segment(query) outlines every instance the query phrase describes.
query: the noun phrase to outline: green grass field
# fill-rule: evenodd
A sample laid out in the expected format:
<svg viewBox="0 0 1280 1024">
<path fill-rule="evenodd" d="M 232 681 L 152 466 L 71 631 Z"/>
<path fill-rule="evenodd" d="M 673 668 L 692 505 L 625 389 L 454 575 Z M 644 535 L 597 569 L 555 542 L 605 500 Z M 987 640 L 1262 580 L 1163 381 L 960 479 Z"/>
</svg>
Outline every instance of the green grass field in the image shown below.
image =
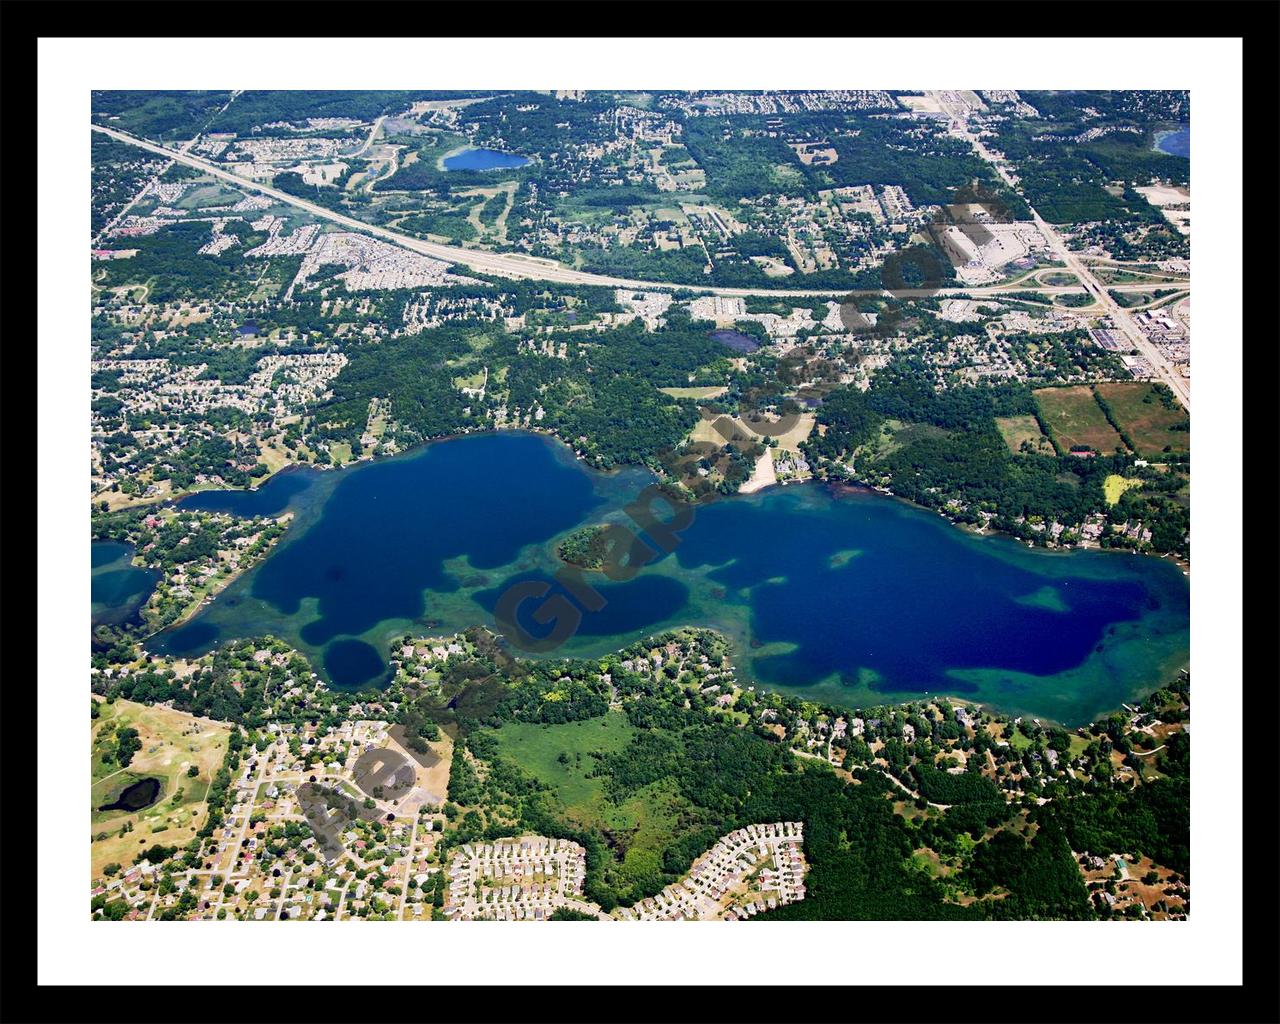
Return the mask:
<svg viewBox="0 0 1280 1024">
<path fill-rule="evenodd" d="M 230 187 L 216 182 L 200 183 L 191 189 L 174 204 L 177 208 L 185 210 L 195 210 L 207 207 L 233 204 L 243 198 L 242 194 Z"/>
<path fill-rule="evenodd" d="M 1035 452 L 1053 455 L 1052 445 L 1043 434 L 1035 417 L 1031 415 L 1016 415 L 1018 416 L 996 417 L 996 424 L 1010 451 L 1014 454 L 1020 454 L 1023 441 L 1029 441 Z"/>
<path fill-rule="evenodd" d="M 644 787 L 616 802 L 606 794 L 604 778 L 589 776 L 599 762 L 590 752 L 615 753 L 623 750 L 637 731 L 621 712 L 611 712 L 596 719 L 555 725 L 508 723 L 494 733 L 503 756 L 514 761 L 550 787 L 565 816 L 582 826 L 596 829 L 609 838 L 616 860 L 605 868 L 612 886 L 624 892 L 627 887 L 649 883 L 660 874 L 664 851 L 678 833 L 697 826 L 697 813 L 688 800 L 679 794 L 674 780 L 664 779 Z"/>
<path fill-rule="evenodd" d="M 1061 449 L 1066 452 L 1076 445 L 1086 445 L 1103 453 L 1111 453 L 1118 447 L 1123 449 L 1124 445 L 1119 435 L 1109 422 L 1094 397 L 1091 388 L 1085 384 L 1070 387 L 1038 389 L 1034 393 L 1041 415 Z"/>
<path fill-rule="evenodd" d="M 1185 410 L 1175 401 L 1172 408 L 1166 407 L 1154 386 L 1144 382 L 1106 383 L 1097 385 L 1097 390 L 1110 407 L 1117 422 L 1130 438 L 1142 456 L 1160 456 L 1167 445 L 1170 454 L 1190 454 L 1190 429 L 1174 429 L 1189 424 L 1189 418 Z"/>
<path fill-rule="evenodd" d="M 553 788 L 558 799 L 572 813 L 591 807 L 603 798 L 603 779 L 586 777 L 596 767 L 597 761 L 589 752 L 615 753 L 624 748 L 636 732 L 621 712 L 612 712 L 599 718 L 555 725 L 527 723 L 508 723 L 494 734 L 504 755 Z M 558 761 L 563 752 L 569 759 L 567 764 Z"/>
<path fill-rule="evenodd" d="M 1043 274 L 1040 278 L 1041 283 L 1050 287 L 1065 287 L 1076 286 L 1080 284 L 1079 280 L 1074 273 L 1066 272 L 1054 272 Z"/>
<path fill-rule="evenodd" d="M 1012 749 L 1021 752 L 1027 749 L 1031 746 L 1031 740 L 1015 727 L 1011 727 L 1006 734 L 1006 739 Z"/>
</svg>

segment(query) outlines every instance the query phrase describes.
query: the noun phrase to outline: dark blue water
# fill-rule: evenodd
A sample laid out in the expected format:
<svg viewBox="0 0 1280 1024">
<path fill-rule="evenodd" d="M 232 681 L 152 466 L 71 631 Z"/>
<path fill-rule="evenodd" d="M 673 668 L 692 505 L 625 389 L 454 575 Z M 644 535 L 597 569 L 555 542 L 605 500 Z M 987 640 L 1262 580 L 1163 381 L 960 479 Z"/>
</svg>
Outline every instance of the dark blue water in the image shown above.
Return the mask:
<svg viewBox="0 0 1280 1024">
<path fill-rule="evenodd" d="M 746 678 L 848 706 L 927 693 L 963 694 L 998 707 L 1066 722 L 1082 722 L 1160 684 L 1187 661 L 1189 589 L 1180 570 L 1166 561 L 1114 553 L 1033 551 L 1004 538 L 976 538 L 933 515 L 878 494 L 803 484 L 701 506 L 675 549 L 626 582 L 610 582 L 600 573 L 584 574 L 603 606 L 578 596 L 574 636 L 553 654 L 597 656 L 657 631 L 683 624 L 715 626 L 735 641 L 737 662 Z M 610 477 L 588 471 L 559 443 L 535 435 L 503 433 L 433 444 L 412 455 L 336 472 L 303 474 L 309 487 L 294 494 L 300 517 L 281 546 L 189 623 L 157 638 L 155 649 L 176 654 L 199 653 L 221 639 L 270 633 L 298 644 L 333 684 L 356 687 L 385 679 L 388 648 L 401 634 L 442 635 L 477 624 L 493 625 L 497 599 L 515 582 L 541 579 L 562 597 L 571 593 L 553 580 L 556 540 L 584 522 L 625 521 L 619 511 L 649 479 L 636 471 Z M 522 603 L 516 621 L 533 636 L 545 635 L 557 622 L 535 620 L 543 599 Z M 199 499 L 241 502 L 251 495 L 209 493 Z"/>
<path fill-rule="evenodd" d="M 121 791 L 114 801 L 98 807 L 98 811 L 120 810 L 135 811 L 140 810 L 156 802 L 163 793 L 161 780 L 153 777 L 147 777 L 134 782 Z"/>
<path fill-rule="evenodd" d="M 445 561 L 465 557 L 469 569 L 462 577 L 474 587 L 489 583 L 484 571 L 510 565 L 523 547 L 573 528 L 601 503 L 587 474 L 554 453 L 546 441 L 533 436 L 485 435 L 427 447 L 410 457 L 371 464 L 341 476 L 323 504 L 323 513 L 300 535 L 293 534 L 253 573 L 248 612 L 263 605 L 287 619 L 301 614 L 304 599 L 311 609 L 297 635 L 309 647 L 321 648 L 342 637 L 343 646 L 325 653 L 325 666 L 336 683 L 355 686 L 378 678 L 385 667 L 385 649 L 370 659 L 364 648 L 349 641 L 389 620 L 421 620 L 432 610 L 424 590 L 439 596 L 460 590 L 461 581 L 445 569 Z M 307 488 L 322 486 L 318 473 L 293 474 L 305 483 L 301 489 L 286 478 L 257 492 L 207 492 L 188 498 L 195 506 L 245 514 L 278 509 Z M 238 633 L 215 624 L 219 616 L 201 616 L 163 637 L 158 648 L 180 654 L 198 652 L 219 638 Z M 240 589 L 230 590 L 215 605 L 241 600 Z"/>
<path fill-rule="evenodd" d="M 1190 154 L 1190 135 L 1189 124 L 1174 132 L 1161 137 L 1155 146 L 1158 150 L 1167 154 L 1180 157 L 1189 158 Z"/>
<path fill-rule="evenodd" d="M 275 474 L 257 489 L 245 491 L 204 491 L 186 496 L 176 503 L 179 508 L 225 513 L 244 517 L 275 516 L 289 508 L 297 497 L 305 493 L 315 484 L 318 473 L 304 468 L 288 467 Z"/>
<path fill-rule="evenodd" d="M 485 148 L 469 149 L 444 159 L 443 165 L 446 170 L 483 170 L 516 168 L 527 165 L 531 161 L 526 157 Z"/>
<path fill-rule="evenodd" d="M 591 574 L 586 578 L 592 590 L 604 600 L 604 607 L 583 609 L 580 617 L 570 613 L 577 626 L 576 635 L 582 637 L 613 637 L 634 634 L 678 615 L 690 606 L 689 588 L 676 579 L 659 575 L 641 575 L 627 582 L 611 582 L 601 574 Z M 532 580 L 543 582 L 550 587 L 546 596 L 560 595 L 573 600 L 572 587 L 562 586 L 549 572 L 530 572 L 503 579 L 499 586 L 477 592 L 474 599 L 492 616 L 498 600 L 510 586 Z M 540 623 L 534 618 L 544 600 L 528 600 L 518 605 L 516 622 L 535 639 L 547 638 L 557 626 L 555 622 Z"/>
<path fill-rule="evenodd" d="M 382 654 L 372 645 L 363 641 L 349 638 L 334 641 L 326 646 L 323 658 L 324 669 L 330 678 L 337 680 L 348 680 L 356 686 L 381 678 L 388 670 Z"/>
<path fill-rule="evenodd" d="M 158 571 L 132 566 L 133 547 L 128 544 L 104 541 L 91 544 L 91 625 L 120 625 L 138 621 L 138 612 L 151 595 L 159 576 Z"/>
<path fill-rule="evenodd" d="M 956 542 L 953 525 L 905 513 L 899 504 L 865 492 L 849 493 L 818 515 L 805 509 L 795 492 L 781 492 L 767 503 L 722 502 L 705 510 L 675 555 L 683 567 L 711 566 L 710 577 L 732 592 L 750 588 L 755 639 L 760 643 L 785 642 L 797 645 L 793 652 L 759 658 L 755 669 L 763 680 L 792 688 L 837 672 L 856 684 L 856 669 L 874 673 L 873 689 L 885 693 L 924 690 L 976 693 L 980 687 L 951 677 L 953 670 L 1003 667 L 1036 675 L 1053 675 L 1081 665 L 1115 623 L 1137 621 L 1148 609 L 1149 592 L 1137 574 L 1094 579 L 1072 575 L 1070 562 L 1063 559 L 1051 582 L 1065 612 L 1018 601 L 1047 585 L 1043 573 L 992 556 L 978 544 Z M 833 552 L 853 547 L 859 554 L 833 560 Z"/>
</svg>

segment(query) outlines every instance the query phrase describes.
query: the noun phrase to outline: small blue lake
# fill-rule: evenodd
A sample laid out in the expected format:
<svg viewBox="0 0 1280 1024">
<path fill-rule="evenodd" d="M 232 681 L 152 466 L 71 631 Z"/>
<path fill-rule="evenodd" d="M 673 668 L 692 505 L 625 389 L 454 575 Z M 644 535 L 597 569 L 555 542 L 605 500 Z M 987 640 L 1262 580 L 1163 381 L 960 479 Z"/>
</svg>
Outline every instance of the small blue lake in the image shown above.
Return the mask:
<svg viewBox="0 0 1280 1024">
<path fill-rule="evenodd" d="M 1163 133 L 1157 133 L 1155 148 L 1161 152 L 1175 156 L 1189 158 L 1190 154 L 1190 129 L 1188 124 L 1174 131 Z"/>
<path fill-rule="evenodd" d="M 472 148 L 443 159 L 443 165 L 446 170 L 485 170 L 518 168 L 530 164 L 529 158 L 518 155 L 485 148 Z"/>
</svg>

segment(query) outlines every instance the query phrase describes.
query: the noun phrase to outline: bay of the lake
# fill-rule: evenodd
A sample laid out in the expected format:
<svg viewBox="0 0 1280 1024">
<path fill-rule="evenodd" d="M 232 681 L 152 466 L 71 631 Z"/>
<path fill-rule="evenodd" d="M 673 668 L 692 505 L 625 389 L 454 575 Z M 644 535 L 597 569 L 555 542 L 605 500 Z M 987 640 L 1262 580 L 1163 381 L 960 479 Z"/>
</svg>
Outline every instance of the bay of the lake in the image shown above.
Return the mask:
<svg viewBox="0 0 1280 1024">
<path fill-rule="evenodd" d="M 110 541 L 102 541 L 91 544 L 91 626 L 118 625 L 137 620 L 137 614 L 150 596 L 159 577 L 158 571 L 131 565 L 134 550 L 131 545 Z"/>
<path fill-rule="evenodd" d="M 1115 552 L 1034 550 L 1005 537 L 979 536 L 891 496 L 813 483 L 765 490 L 700 506 L 674 549 L 625 583 L 587 574 L 605 605 L 584 615 L 574 636 L 544 657 L 597 656 L 680 624 L 715 627 L 730 637 L 743 680 L 848 707 L 905 700 L 923 694 L 960 696 L 1005 711 L 1077 725 L 1156 688 L 1189 662 L 1189 586 L 1180 568 L 1167 560 Z M 295 512 L 289 533 L 261 564 L 236 581 L 193 619 L 147 642 L 157 653 L 196 654 L 228 639 L 273 634 L 300 648 L 334 686 L 359 687 L 385 682 L 390 648 L 402 635 L 446 635 L 478 624 L 497 629 L 494 612 L 499 596 L 516 581 L 541 580 L 558 594 L 556 545 L 585 522 L 629 522 L 622 508 L 654 480 L 641 469 L 602 474 L 586 468 L 564 444 L 541 435 L 503 431 L 435 442 L 405 455 L 335 471 L 300 469 L 281 472 L 256 492 L 202 492 L 179 504 L 245 514 Z M 518 621 L 532 633 L 546 633 L 553 623 L 534 623 L 540 599 L 523 604 Z"/>
<path fill-rule="evenodd" d="M 1190 132 L 1189 125 L 1185 125 L 1175 130 L 1156 133 L 1155 148 L 1169 155 L 1190 158 Z"/>
</svg>

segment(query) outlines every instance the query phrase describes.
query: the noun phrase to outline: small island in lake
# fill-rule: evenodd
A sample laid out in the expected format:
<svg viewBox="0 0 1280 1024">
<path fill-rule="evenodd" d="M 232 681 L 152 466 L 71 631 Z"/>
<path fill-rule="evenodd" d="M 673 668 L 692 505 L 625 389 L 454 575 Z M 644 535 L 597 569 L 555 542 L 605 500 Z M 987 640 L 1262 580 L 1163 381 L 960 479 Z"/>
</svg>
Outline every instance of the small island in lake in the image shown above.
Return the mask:
<svg viewBox="0 0 1280 1024">
<path fill-rule="evenodd" d="M 562 561 L 579 568 L 594 570 L 600 570 L 608 554 L 608 546 L 606 542 L 608 527 L 603 525 L 594 525 L 580 528 L 574 531 L 561 541 L 557 548 L 557 555 Z"/>
</svg>

